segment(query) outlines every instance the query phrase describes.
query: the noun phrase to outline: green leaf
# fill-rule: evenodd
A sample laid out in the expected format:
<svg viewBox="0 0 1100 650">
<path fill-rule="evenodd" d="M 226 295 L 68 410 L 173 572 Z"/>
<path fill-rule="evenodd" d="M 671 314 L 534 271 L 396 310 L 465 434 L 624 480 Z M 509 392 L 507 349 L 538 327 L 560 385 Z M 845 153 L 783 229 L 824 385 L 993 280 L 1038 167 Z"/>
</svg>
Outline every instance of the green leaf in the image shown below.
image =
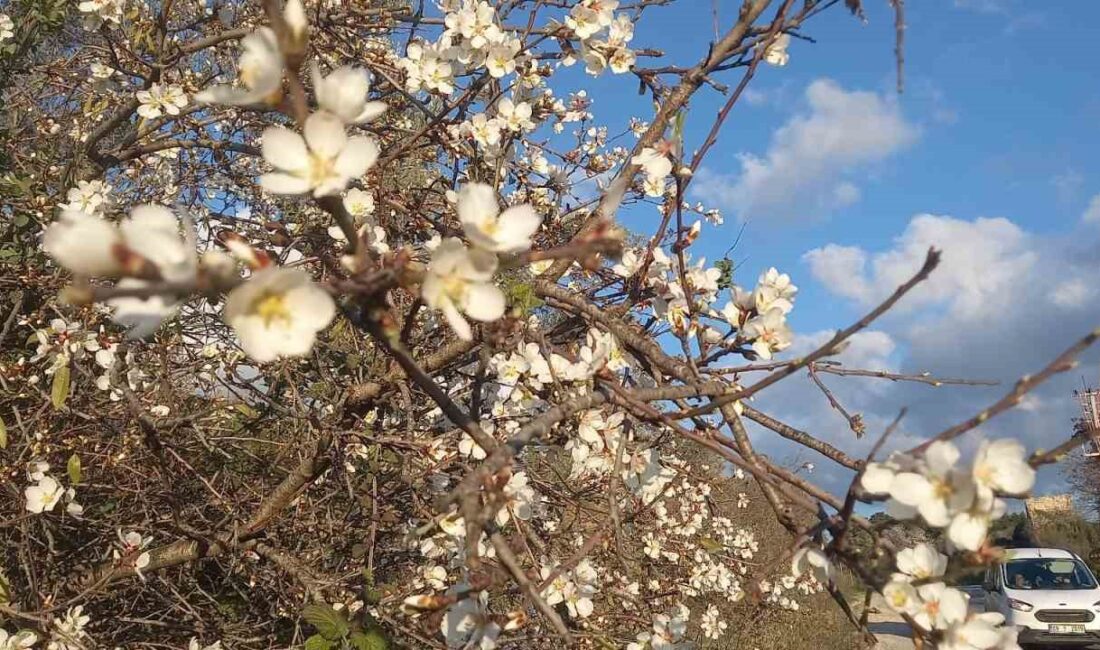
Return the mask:
<svg viewBox="0 0 1100 650">
<path fill-rule="evenodd" d="M 64 405 L 69 395 L 70 389 L 70 369 L 67 365 L 61 367 L 54 373 L 51 390 L 51 402 L 56 410 L 60 410 Z"/>
<path fill-rule="evenodd" d="M 542 306 L 543 302 L 536 294 L 533 286 L 530 284 L 518 279 L 514 279 L 511 281 L 506 281 L 503 287 L 504 292 L 510 304 L 521 313 L 525 315 Z"/>
<path fill-rule="evenodd" d="M 358 650 L 388 650 L 389 646 L 389 642 L 379 629 L 371 629 L 364 631 L 353 632 L 349 638 L 352 646 Z"/>
<path fill-rule="evenodd" d="M 74 453 L 69 458 L 67 464 L 67 470 L 71 485 L 76 485 L 81 482 L 82 474 L 82 465 L 80 457 Z"/>
<path fill-rule="evenodd" d="M 7 448 L 8 444 L 8 437 L 6 425 L 1 417 L 0 420 L 0 450 Z"/>
<path fill-rule="evenodd" d="M 719 542 L 711 538 L 704 537 L 699 539 L 699 545 L 705 550 L 711 553 L 714 553 L 723 550 L 723 545 Z"/>
<path fill-rule="evenodd" d="M 717 285 L 719 289 L 729 289 L 732 285 L 732 280 L 733 266 L 732 261 L 727 258 L 723 258 L 715 263 L 715 268 L 719 269 L 721 274 L 717 281 Z"/>
<path fill-rule="evenodd" d="M 248 405 L 244 403 L 238 403 L 233 407 L 247 418 L 255 418 L 260 414 L 255 409 Z"/>
<path fill-rule="evenodd" d="M 304 650 L 330 650 L 335 647 L 334 642 L 327 639 L 319 634 L 317 634 L 310 637 L 304 642 Z"/>
<path fill-rule="evenodd" d="M 342 613 L 338 612 L 327 605 L 312 604 L 306 606 L 303 610 L 303 618 L 317 629 L 321 635 L 330 640 L 337 640 L 347 635 L 349 630 L 348 624 Z"/>
</svg>

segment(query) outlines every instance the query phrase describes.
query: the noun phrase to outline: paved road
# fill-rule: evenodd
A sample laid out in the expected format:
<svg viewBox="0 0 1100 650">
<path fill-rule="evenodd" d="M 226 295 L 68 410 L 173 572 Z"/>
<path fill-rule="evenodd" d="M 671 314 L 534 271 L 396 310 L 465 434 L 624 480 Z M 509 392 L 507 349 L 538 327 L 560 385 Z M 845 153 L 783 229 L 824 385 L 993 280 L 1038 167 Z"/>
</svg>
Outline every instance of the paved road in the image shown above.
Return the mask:
<svg viewBox="0 0 1100 650">
<path fill-rule="evenodd" d="M 914 645 L 911 640 L 909 625 L 887 607 L 884 600 L 877 593 L 872 600 L 871 606 L 875 609 L 868 617 L 870 631 L 875 634 L 878 640 L 875 650 L 914 650 Z M 984 594 L 980 587 L 965 586 L 961 588 L 971 596 L 970 605 L 972 611 L 984 611 Z M 1093 650 L 1100 650 L 1100 646 L 1089 646 Z M 1036 648 L 1033 650 L 1049 650 L 1045 648 Z"/>
<path fill-rule="evenodd" d="M 875 594 L 871 603 L 873 610 L 868 619 L 868 626 L 871 632 L 875 634 L 878 640 L 874 650 L 913 650 L 914 646 L 909 625 L 890 609 L 880 595 Z M 979 611 L 983 610 L 984 596 L 980 587 L 961 587 L 971 596 L 970 605 L 972 610 Z"/>
</svg>

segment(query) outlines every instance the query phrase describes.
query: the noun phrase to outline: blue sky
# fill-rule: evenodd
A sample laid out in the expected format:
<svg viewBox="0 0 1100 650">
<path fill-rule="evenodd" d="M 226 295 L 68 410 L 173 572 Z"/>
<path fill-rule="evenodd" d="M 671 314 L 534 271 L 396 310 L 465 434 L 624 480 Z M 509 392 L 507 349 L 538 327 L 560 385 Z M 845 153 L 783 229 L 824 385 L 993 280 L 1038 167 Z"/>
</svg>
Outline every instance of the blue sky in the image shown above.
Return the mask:
<svg viewBox="0 0 1100 650">
<path fill-rule="evenodd" d="M 852 365 L 1001 380 L 1002 387 L 951 389 L 826 378 L 847 406 L 865 414 L 873 437 L 905 405 L 912 410 L 893 446 L 906 447 L 992 402 L 1022 373 L 1034 371 L 1100 321 L 1100 197 L 1100 154 L 1100 76 L 1092 48 L 1100 3 L 1026 3 L 1022 0 L 931 0 L 909 4 L 904 95 L 895 92 L 893 15 L 886 1 L 867 2 L 867 25 L 836 8 L 809 22 L 803 32 L 818 42 L 792 42 L 789 66 L 763 68 L 730 118 L 688 197 L 724 209 L 725 225 L 704 231 L 702 254 L 719 257 L 745 224 L 745 237 L 732 257 L 745 264 L 737 280 L 750 286 L 768 265 L 789 273 L 802 290 L 791 318 L 801 352 L 857 318 L 918 266 L 929 243 L 945 249 L 944 268 L 901 309 L 859 337 L 842 360 Z M 1023 411 L 984 426 L 981 436 L 1019 436 L 1031 447 L 1051 447 L 1066 437 L 1075 411 L 1071 391 L 1085 377 L 1093 385 L 1100 379 L 1099 357 L 1093 351 L 1082 365 L 1029 398 Z M 677 65 L 695 63 L 712 33 L 711 3 L 698 0 L 650 10 L 640 24 L 633 45 L 662 48 Z M 857 440 L 803 377 L 795 377 L 758 405 L 858 455 L 866 452 L 870 439 Z M 621 78 L 578 81 L 594 95 L 597 122 L 625 121 L 624 107 L 642 112 L 647 106 Z M 761 450 L 789 462 L 814 461 L 820 479 L 839 494 L 847 477 L 808 452 L 799 454 L 758 430 L 754 435 Z M 710 90 L 693 101 L 687 125 L 687 149 L 698 146 L 724 97 Z M 636 207 L 619 215 L 625 226 L 649 233 L 654 213 Z M 1040 493 L 1065 489 L 1057 469 L 1041 473 Z M 724 25 L 734 18 L 735 3 L 721 3 Z"/>
</svg>

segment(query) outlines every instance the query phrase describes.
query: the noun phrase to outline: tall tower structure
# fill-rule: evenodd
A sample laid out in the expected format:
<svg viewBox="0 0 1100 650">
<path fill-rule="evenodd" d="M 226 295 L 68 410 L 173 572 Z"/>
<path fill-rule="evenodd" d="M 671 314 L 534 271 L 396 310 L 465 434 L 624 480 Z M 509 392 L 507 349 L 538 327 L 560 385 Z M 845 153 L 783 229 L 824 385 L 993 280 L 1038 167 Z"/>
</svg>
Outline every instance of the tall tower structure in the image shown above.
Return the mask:
<svg viewBox="0 0 1100 650">
<path fill-rule="evenodd" d="M 1086 445 L 1085 455 L 1092 457 L 1100 456 L 1100 390 L 1087 388 L 1074 392 L 1079 402 L 1080 414 L 1074 421 L 1074 430 L 1076 435 L 1088 436 L 1090 440 Z"/>
</svg>

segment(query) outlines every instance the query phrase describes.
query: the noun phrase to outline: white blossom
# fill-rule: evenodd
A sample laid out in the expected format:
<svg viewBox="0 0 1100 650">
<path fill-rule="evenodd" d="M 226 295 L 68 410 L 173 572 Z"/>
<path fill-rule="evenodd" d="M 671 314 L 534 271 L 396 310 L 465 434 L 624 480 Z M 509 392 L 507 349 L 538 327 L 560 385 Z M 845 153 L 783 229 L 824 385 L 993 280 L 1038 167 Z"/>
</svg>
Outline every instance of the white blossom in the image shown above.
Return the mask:
<svg viewBox="0 0 1100 650">
<path fill-rule="evenodd" d="M 927 543 L 921 543 L 913 547 L 904 549 L 898 552 L 896 556 L 897 569 L 899 573 L 895 575 L 895 579 L 916 580 L 924 580 L 943 576 L 946 569 L 948 560 L 947 556 L 939 552 L 931 545 Z"/>
<path fill-rule="evenodd" d="M 0 650 L 22 650 L 30 648 L 36 644 L 38 640 L 38 635 L 34 632 L 30 630 L 21 630 L 13 635 L 11 635 L 4 629 L 0 628 Z M 4 604 L 1 600 L 0 604 Z"/>
<path fill-rule="evenodd" d="M 532 112 L 531 104 L 522 101 L 517 103 L 508 98 L 502 98 L 497 105 L 497 114 L 501 124 L 504 128 L 516 132 L 529 131 L 535 128 L 535 123 L 531 120 Z"/>
<path fill-rule="evenodd" d="M 84 629 L 91 617 L 83 613 L 83 607 L 78 605 L 68 609 L 63 617 L 53 619 L 53 637 L 47 646 L 47 650 L 83 650 L 88 646 L 84 641 L 88 638 L 88 634 Z"/>
<path fill-rule="evenodd" d="M 146 90 L 138 91 L 135 96 L 140 103 L 137 112 L 141 117 L 148 119 L 154 119 L 163 115 L 175 116 L 180 114 L 180 109 L 186 106 L 188 102 L 187 97 L 179 86 L 173 85 L 163 86 L 155 82 Z"/>
<path fill-rule="evenodd" d="M 264 174 L 260 179 L 261 186 L 268 191 L 277 194 L 300 194 L 311 192 L 316 198 L 343 191 L 350 181 L 363 175 L 374 165 L 379 154 L 378 145 L 373 139 L 365 136 L 347 137 L 341 120 L 325 111 L 311 114 L 304 125 L 304 137 L 283 127 L 270 127 L 263 132 L 262 149 L 265 160 L 278 170 Z"/>
<path fill-rule="evenodd" d="M 1036 472 L 1027 461 L 1027 450 L 1019 441 L 1011 439 L 1002 439 L 994 441 L 982 441 L 973 463 L 972 473 L 975 484 L 980 492 L 990 495 L 994 492 L 1007 495 L 1022 495 L 1029 491 L 1034 484 Z"/>
<path fill-rule="evenodd" d="M 317 333 L 331 322 L 335 314 L 335 305 L 331 296 L 324 290 L 310 281 L 309 275 L 301 269 L 289 268 L 271 268 L 258 272 L 249 280 L 232 291 L 227 298 L 223 314 L 226 321 L 236 331 L 243 349 L 251 358 L 261 362 L 271 361 L 279 357 L 293 357 L 305 355 L 312 349 Z"/>
<path fill-rule="evenodd" d="M 495 23 L 496 12 L 489 3 L 477 0 L 463 0 L 460 10 L 448 13 L 445 19 L 445 24 L 449 32 L 461 35 L 470 47 L 477 49 L 483 48 L 490 43 L 500 40 L 502 33 Z"/>
<path fill-rule="evenodd" d="M 516 58 L 522 46 L 518 40 L 509 38 L 493 44 L 487 51 L 485 65 L 491 76 L 495 78 L 499 78 L 512 73 L 516 70 Z"/>
<path fill-rule="evenodd" d="M 76 186 L 69 189 L 66 196 L 68 203 L 58 206 L 64 210 L 79 211 L 94 215 L 99 214 L 111 203 L 110 194 L 112 189 L 110 185 L 101 180 L 82 181 L 77 181 Z"/>
<path fill-rule="evenodd" d="M 751 347 L 758 357 L 765 360 L 771 359 L 774 352 L 780 351 L 790 346 L 792 341 L 792 335 L 790 329 L 787 325 L 782 310 L 778 308 L 774 308 L 746 322 L 741 333 L 747 340 L 752 341 Z"/>
<path fill-rule="evenodd" d="M 39 514 L 45 512 L 51 512 L 64 495 L 65 489 L 55 480 L 48 476 L 42 476 L 35 485 L 27 487 L 24 492 L 26 501 L 26 510 L 32 513 Z"/>
<path fill-rule="evenodd" d="M 831 562 L 821 549 L 808 546 L 799 549 L 792 558 L 792 572 L 795 577 L 800 577 L 808 572 L 812 572 L 813 576 L 821 583 L 828 583 L 833 581 L 835 572 Z"/>
<path fill-rule="evenodd" d="M 375 200 L 372 193 L 356 188 L 352 188 L 346 193 L 343 199 L 343 204 L 348 213 L 358 219 L 362 219 L 374 213 L 375 209 Z"/>
<path fill-rule="evenodd" d="M 784 33 L 779 35 L 766 46 L 763 56 L 763 60 L 770 65 L 782 67 L 786 65 L 789 60 L 789 55 L 787 51 L 791 38 L 788 34 Z"/>
<path fill-rule="evenodd" d="M 491 186 L 480 183 L 471 183 L 466 185 L 459 191 L 457 210 L 460 221 L 467 236 L 473 244 L 492 252 L 517 252 L 530 249 L 532 237 L 541 224 L 541 219 L 531 206 L 526 204 L 510 207 L 500 213 L 495 192 Z"/>
<path fill-rule="evenodd" d="M 404 69 L 406 74 L 406 88 L 414 93 L 420 90 L 433 91 L 448 95 L 454 91 L 453 68 L 444 55 L 441 49 L 418 42 L 409 43 L 406 57 L 398 60 L 398 65 Z"/>
<path fill-rule="evenodd" d="M 10 16 L 6 14 L 0 13 L 0 43 L 13 38 L 14 36 L 14 23 Z"/>
<path fill-rule="evenodd" d="M 422 296 L 429 307 L 442 311 L 448 323 L 459 337 L 465 340 L 472 340 L 472 330 L 462 314 L 479 321 L 490 322 L 503 316 L 505 305 L 505 295 L 491 282 L 497 266 L 496 256 L 491 253 L 477 249 L 469 250 L 457 238 L 447 238 L 433 252 L 422 288 Z"/>
<path fill-rule="evenodd" d="M 238 78 L 242 87 L 236 88 L 226 85 L 214 86 L 195 95 L 196 101 L 207 103 L 218 103 L 232 105 L 243 105 L 259 103 L 275 103 L 281 96 L 284 61 L 274 31 L 268 27 L 261 27 L 241 40 L 242 52 L 238 61 Z"/>
<path fill-rule="evenodd" d="M 328 76 L 322 76 L 319 67 L 315 64 L 312 68 L 314 88 L 320 108 L 338 117 L 344 122 L 350 124 L 360 124 L 372 121 L 387 111 L 387 105 L 380 101 L 367 101 L 370 85 L 367 71 L 350 66 L 342 66 L 334 70 Z"/>
<path fill-rule="evenodd" d="M 968 610 L 967 597 L 962 591 L 947 586 L 941 582 L 919 585 L 917 592 L 920 599 L 920 604 L 916 612 L 912 616 L 914 622 L 923 629 L 927 631 L 947 629 L 952 624 L 965 619 Z"/>
<path fill-rule="evenodd" d="M 924 464 L 921 472 L 902 472 L 897 474 L 891 483 L 890 494 L 896 502 L 917 511 L 931 526 L 943 527 L 949 524 L 953 515 L 968 507 L 974 499 L 974 486 L 967 473 L 955 467 L 960 455 L 959 450 L 951 442 L 935 441 L 928 447 L 923 456 Z"/>
<path fill-rule="evenodd" d="M 121 272 L 122 265 L 116 254 L 115 244 L 120 242 L 120 236 L 117 231 L 110 223 L 99 217 L 75 210 L 64 210 L 56 221 L 46 229 L 43 239 L 43 250 L 62 266 L 75 273 L 88 276 L 114 276 Z"/>
</svg>

